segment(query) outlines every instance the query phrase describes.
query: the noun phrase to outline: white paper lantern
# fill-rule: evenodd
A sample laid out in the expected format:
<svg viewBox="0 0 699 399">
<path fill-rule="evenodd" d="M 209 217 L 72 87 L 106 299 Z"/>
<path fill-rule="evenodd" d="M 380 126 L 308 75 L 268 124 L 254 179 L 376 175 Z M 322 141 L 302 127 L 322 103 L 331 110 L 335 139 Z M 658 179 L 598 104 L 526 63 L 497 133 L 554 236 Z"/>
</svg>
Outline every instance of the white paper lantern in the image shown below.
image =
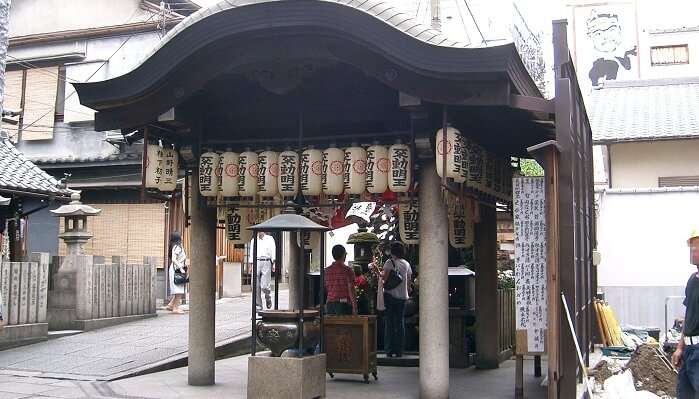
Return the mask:
<svg viewBox="0 0 699 399">
<path fill-rule="evenodd" d="M 385 146 L 377 145 L 372 145 L 367 150 L 366 181 L 366 187 L 368 192 L 374 194 L 382 194 L 388 189 L 388 174 L 390 169 L 390 165 L 388 157 L 388 150 Z"/>
<path fill-rule="evenodd" d="M 158 144 L 148 144 L 146 148 L 146 165 L 145 188 L 159 189 L 163 175 L 163 150 Z"/>
<path fill-rule="evenodd" d="M 258 178 L 257 182 L 258 188 L 258 194 L 262 197 L 275 197 L 278 193 L 278 178 L 279 174 L 278 153 L 273 151 L 263 151 L 258 156 Z"/>
<path fill-rule="evenodd" d="M 257 184 L 258 168 L 257 164 L 258 160 L 258 155 L 254 152 L 250 151 L 241 152 L 239 159 L 239 177 L 238 184 L 239 196 L 244 196 L 246 197 L 255 196 L 257 192 Z"/>
<path fill-rule="evenodd" d="M 279 194 L 284 197 L 292 197 L 297 194 L 299 185 L 299 157 L 297 152 L 288 150 L 279 154 L 279 165 L 278 188 Z"/>
<path fill-rule="evenodd" d="M 252 208 L 243 208 L 236 206 L 227 207 L 225 224 L 226 230 L 226 237 L 228 241 L 234 244 L 247 244 L 252 238 L 252 232 L 247 228 L 252 225 L 250 215 Z"/>
<path fill-rule="evenodd" d="M 339 195 L 343 193 L 344 183 L 343 175 L 344 167 L 344 151 L 334 146 L 323 151 L 323 159 L 322 168 L 323 172 L 321 180 L 324 195 Z"/>
<path fill-rule="evenodd" d="M 438 130 L 436 136 L 436 167 L 438 175 L 441 179 L 444 175 L 443 169 L 446 157 L 446 177 L 452 179 L 457 182 L 461 183 L 465 181 L 465 177 L 462 171 L 463 164 L 462 159 L 464 153 L 463 146 L 464 142 L 460 131 L 452 127 L 447 127 L 446 138 L 442 128 Z"/>
<path fill-rule="evenodd" d="M 322 172 L 323 152 L 320 150 L 311 148 L 306 150 L 302 153 L 300 164 L 300 168 L 299 183 L 303 194 L 307 196 L 319 196 L 322 192 Z"/>
<path fill-rule="evenodd" d="M 178 172 L 178 161 L 179 157 L 177 151 L 173 148 L 165 148 L 162 150 L 163 158 L 162 168 L 163 172 L 162 177 L 159 187 L 160 191 L 167 192 L 175 191 L 177 186 Z"/>
<path fill-rule="evenodd" d="M 225 197 L 231 197 L 238 196 L 239 166 L 239 159 L 240 157 L 238 153 L 228 151 L 221 154 L 222 176 L 221 194 Z"/>
<path fill-rule="evenodd" d="M 409 146 L 405 144 L 395 144 L 389 147 L 390 172 L 388 184 L 391 191 L 397 193 L 401 193 L 408 192 L 411 184 L 411 176 L 412 168 L 411 151 Z"/>
<path fill-rule="evenodd" d="M 208 197 L 216 197 L 219 189 L 218 179 L 216 175 L 216 169 L 220 166 L 219 164 L 220 158 L 218 154 L 214 152 L 205 152 L 200 156 L 199 169 L 199 183 L 200 195 Z"/>
<path fill-rule="evenodd" d="M 362 147 L 355 146 L 345 149 L 344 156 L 344 171 L 343 175 L 344 191 L 349 194 L 354 194 L 356 195 L 363 194 L 366 188 L 366 171 L 367 157 L 366 152 Z"/>
<path fill-rule="evenodd" d="M 410 203 L 401 203 L 399 206 L 399 233 L 402 242 L 406 244 L 418 244 L 420 239 L 419 232 L 419 205 L 417 200 L 414 200 Z"/>
<path fill-rule="evenodd" d="M 469 162 L 470 158 L 469 149 L 470 148 L 469 141 L 464 135 L 461 135 L 461 153 L 462 151 L 461 160 L 461 174 L 459 179 L 456 179 L 457 182 L 466 184 L 468 179 L 469 173 Z"/>
</svg>

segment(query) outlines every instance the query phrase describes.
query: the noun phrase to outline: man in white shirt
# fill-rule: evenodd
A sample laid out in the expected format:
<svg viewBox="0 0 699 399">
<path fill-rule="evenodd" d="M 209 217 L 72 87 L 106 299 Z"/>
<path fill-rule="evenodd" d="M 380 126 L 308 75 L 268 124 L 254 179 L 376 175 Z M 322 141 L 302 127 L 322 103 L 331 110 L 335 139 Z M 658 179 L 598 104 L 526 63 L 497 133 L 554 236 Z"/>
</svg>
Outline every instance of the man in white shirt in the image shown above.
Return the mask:
<svg viewBox="0 0 699 399">
<path fill-rule="evenodd" d="M 271 274 L 274 269 L 274 265 L 276 261 L 276 244 L 273 237 L 262 232 L 258 232 L 257 247 L 257 281 L 258 289 L 256 293 L 257 301 L 257 308 L 262 310 L 262 297 L 261 293 L 264 292 L 265 294 L 266 305 L 268 309 L 272 308 L 271 291 Z M 249 256 L 248 260 L 252 265 L 254 252 L 254 238 L 249 245 Z"/>
</svg>

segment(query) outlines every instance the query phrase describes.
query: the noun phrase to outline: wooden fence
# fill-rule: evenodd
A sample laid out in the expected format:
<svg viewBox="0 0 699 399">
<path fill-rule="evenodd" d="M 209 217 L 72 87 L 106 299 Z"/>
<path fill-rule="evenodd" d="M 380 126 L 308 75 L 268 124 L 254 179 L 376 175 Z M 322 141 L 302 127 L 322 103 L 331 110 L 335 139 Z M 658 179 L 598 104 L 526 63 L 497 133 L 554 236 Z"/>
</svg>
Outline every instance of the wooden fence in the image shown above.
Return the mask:
<svg viewBox="0 0 699 399">
<path fill-rule="evenodd" d="M 514 289 L 498 289 L 497 298 L 498 320 L 498 329 L 499 333 L 498 342 L 498 350 L 502 357 L 509 357 L 514 352 L 516 331 L 515 306 L 515 300 Z"/>
</svg>

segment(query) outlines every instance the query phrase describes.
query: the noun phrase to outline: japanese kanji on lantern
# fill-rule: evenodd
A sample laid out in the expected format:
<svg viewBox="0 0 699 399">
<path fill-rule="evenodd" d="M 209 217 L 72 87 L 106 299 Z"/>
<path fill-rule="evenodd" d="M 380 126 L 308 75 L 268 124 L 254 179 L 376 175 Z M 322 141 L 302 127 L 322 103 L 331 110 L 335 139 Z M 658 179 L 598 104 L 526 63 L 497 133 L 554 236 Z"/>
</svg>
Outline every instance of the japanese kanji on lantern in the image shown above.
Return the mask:
<svg viewBox="0 0 699 399">
<path fill-rule="evenodd" d="M 388 149 L 384 146 L 376 144 L 371 146 L 367 150 L 366 177 L 366 188 L 369 193 L 376 194 L 382 194 L 388 189 L 388 173 L 390 169 L 388 157 Z"/>
<path fill-rule="evenodd" d="M 322 175 L 323 151 L 316 149 L 310 148 L 302 152 L 300 164 L 299 184 L 303 194 L 309 196 L 319 196 L 322 192 Z"/>
<path fill-rule="evenodd" d="M 239 159 L 239 177 L 238 184 L 239 196 L 249 197 L 257 195 L 257 185 L 258 167 L 257 165 L 258 157 L 256 153 L 251 151 L 246 151 L 241 153 Z"/>
<path fill-rule="evenodd" d="M 236 206 L 229 206 L 226 211 L 225 227 L 226 227 L 226 239 L 234 244 L 245 244 L 252 239 L 252 233 L 248 228 L 251 224 L 249 214 L 252 208 L 243 208 Z"/>
<path fill-rule="evenodd" d="M 299 158 L 297 152 L 289 150 L 279 153 L 279 165 L 278 188 L 279 194 L 284 197 L 292 197 L 297 194 L 299 185 Z"/>
<path fill-rule="evenodd" d="M 412 167 L 411 162 L 411 152 L 410 147 L 406 144 L 398 143 L 389 147 L 389 153 L 390 169 L 388 182 L 389 188 L 392 192 L 399 193 L 408 192 L 411 182 L 411 172 Z"/>
<path fill-rule="evenodd" d="M 221 192 L 224 197 L 233 197 L 238 195 L 239 167 L 239 154 L 234 152 L 227 151 L 221 154 L 222 176 L 222 188 Z"/>
<path fill-rule="evenodd" d="M 344 180 L 344 193 L 358 195 L 363 194 L 366 188 L 366 173 L 367 155 L 365 150 L 361 147 L 354 145 L 344 150 L 344 172 L 343 176 Z"/>
<path fill-rule="evenodd" d="M 199 183 L 200 195 L 208 197 L 216 197 L 219 189 L 218 180 L 216 174 L 216 170 L 219 166 L 219 162 L 220 158 L 218 154 L 214 152 L 205 152 L 200 156 L 199 169 Z"/>
<path fill-rule="evenodd" d="M 323 193 L 327 195 L 339 195 L 343 193 L 344 185 L 343 173 L 344 169 L 344 151 L 334 146 L 323 151 L 322 174 L 321 181 Z"/>
<path fill-rule="evenodd" d="M 445 136 L 442 128 L 438 130 L 436 136 L 436 167 L 439 178 L 445 177 L 443 170 L 446 162 L 446 177 L 452 179 L 457 182 L 462 183 L 467 179 L 462 170 L 464 151 L 463 147 L 464 143 L 463 138 L 459 130 L 452 127 L 447 127 L 447 132 Z"/>
<path fill-rule="evenodd" d="M 146 148 L 146 164 L 145 187 L 159 190 L 163 175 L 163 155 L 162 148 L 156 144 L 148 144 Z"/>
<path fill-rule="evenodd" d="M 448 207 L 449 239 L 450 245 L 455 248 L 467 248 L 467 238 L 466 225 L 467 221 L 465 200 L 460 199 L 454 195 L 448 194 L 447 203 Z"/>
<path fill-rule="evenodd" d="M 175 191 L 177 186 L 178 172 L 178 161 L 179 157 L 177 152 L 173 147 L 162 149 L 163 158 L 162 156 L 162 163 L 163 175 L 159 187 L 160 191 L 167 192 Z"/>
<path fill-rule="evenodd" d="M 419 244 L 419 211 L 417 198 L 409 203 L 401 203 L 399 206 L 399 233 L 402 242 L 406 244 Z"/>
<path fill-rule="evenodd" d="M 262 197 L 275 197 L 278 193 L 278 178 L 279 174 L 278 153 L 273 151 L 263 151 L 258 156 L 258 178 L 257 183 L 258 189 L 258 194 Z"/>
</svg>

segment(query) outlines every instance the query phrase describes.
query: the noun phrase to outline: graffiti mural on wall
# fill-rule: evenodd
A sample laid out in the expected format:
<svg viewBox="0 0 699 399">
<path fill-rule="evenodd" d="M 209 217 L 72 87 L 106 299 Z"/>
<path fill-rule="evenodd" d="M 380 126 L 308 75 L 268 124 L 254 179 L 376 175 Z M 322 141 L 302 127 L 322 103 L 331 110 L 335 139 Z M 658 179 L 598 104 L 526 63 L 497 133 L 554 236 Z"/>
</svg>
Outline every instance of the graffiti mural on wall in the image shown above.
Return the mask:
<svg viewBox="0 0 699 399">
<path fill-rule="evenodd" d="M 576 26 L 576 55 L 579 80 L 586 86 L 597 86 L 606 80 L 638 79 L 637 53 L 638 49 L 636 30 L 635 9 L 632 3 L 614 4 L 576 7 L 574 14 Z"/>
</svg>

